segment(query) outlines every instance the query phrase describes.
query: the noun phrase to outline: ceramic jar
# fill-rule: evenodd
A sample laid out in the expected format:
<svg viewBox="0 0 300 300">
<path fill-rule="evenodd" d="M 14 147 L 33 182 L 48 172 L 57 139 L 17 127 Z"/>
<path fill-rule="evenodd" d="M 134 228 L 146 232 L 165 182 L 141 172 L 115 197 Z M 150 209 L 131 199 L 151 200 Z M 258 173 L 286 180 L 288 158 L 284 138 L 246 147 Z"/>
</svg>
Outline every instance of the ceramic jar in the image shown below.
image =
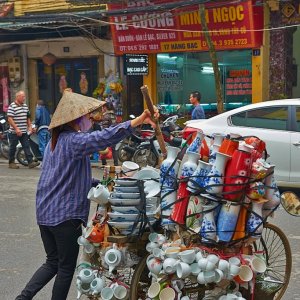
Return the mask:
<svg viewBox="0 0 300 300">
<path fill-rule="evenodd" d="M 262 199 L 258 201 L 252 201 L 252 210 L 250 214 L 249 218 L 247 221 L 247 226 L 246 224 L 247 231 L 250 236 L 254 238 L 260 238 L 263 228 L 263 222 L 262 209 L 265 202 L 265 201 L 266 200 Z"/>
<path fill-rule="evenodd" d="M 185 219 L 187 207 L 189 199 L 190 191 L 187 190 L 187 178 L 189 178 L 195 172 L 200 155 L 197 153 L 191 152 L 187 152 L 188 159 L 184 164 L 182 169 L 182 173 L 180 175 L 181 181 L 178 188 L 177 195 L 177 201 L 178 201 L 174 206 L 171 216 L 171 219 L 180 224 L 185 224 Z"/>
<path fill-rule="evenodd" d="M 239 143 L 238 141 L 230 138 L 225 138 L 222 142 L 221 146 L 220 144 L 219 152 L 232 156 L 234 152 L 234 151 L 238 149 Z"/>
<path fill-rule="evenodd" d="M 220 145 L 216 144 L 213 144 L 211 150 L 210 149 L 209 163 L 212 164 L 215 162 L 216 158 L 216 153 L 219 151 Z"/>
<path fill-rule="evenodd" d="M 252 162 L 251 157 L 251 152 L 243 151 L 238 149 L 233 152 L 232 159 L 228 163 L 226 168 L 225 175 L 223 193 L 223 198 L 228 200 L 235 201 L 239 201 L 243 195 L 250 177 L 251 167 Z"/>
<path fill-rule="evenodd" d="M 231 156 L 218 152 L 216 154 L 216 159 L 210 171 L 204 181 L 204 185 L 208 193 L 220 194 L 221 193 L 223 189 L 224 175 L 226 165 Z"/>
<path fill-rule="evenodd" d="M 200 154 L 200 150 L 202 142 L 203 138 L 204 140 L 204 135 L 202 131 L 198 131 L 196 136 L 192 142 L 187 149 L 186 153 L 187 152 L 191 152 L 195 153 Z"/>
<path fill-rule="evenodd" d="M 227 203 L 222 205 L 221 209 L 218 216 L 217 227 L 217 234 L 220 241 L 228 242 L 232 240 L 233 235 L 234 235 L 240 211 L 240 205 L 235 205 L 228 201 Z"/>
</svg>

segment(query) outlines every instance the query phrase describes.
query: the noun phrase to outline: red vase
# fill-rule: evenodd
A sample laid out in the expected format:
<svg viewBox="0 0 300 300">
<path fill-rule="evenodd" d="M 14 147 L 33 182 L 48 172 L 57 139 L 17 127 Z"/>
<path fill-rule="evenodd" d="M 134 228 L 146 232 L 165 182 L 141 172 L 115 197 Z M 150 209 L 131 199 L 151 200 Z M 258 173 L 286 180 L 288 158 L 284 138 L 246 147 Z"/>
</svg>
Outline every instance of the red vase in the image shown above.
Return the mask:
<svg viewBox="0 0 300 300">
<path fill-rule="evenodd" d="M 228 163 L 225 171 L 225 175 L 223 193 L 223 198 L 228 200 L 235 201 L 239 201 L 241 197 L 246 189 L 250 174 L 252 161 L 252 157 L 250 152 L 243 151 L 238 149 L 234 151 L 232 158 Z"/>
<path fill-rule="evenodd" d="M 171 215 L 171 219 L 176 222 L 182 225 L 186 223 L 185 218 L 186 220 L 187 205 L 188 207 L 189 197 L 191 192 L 187 190 L 187 182 L 180 182 L 177 193 L 177 200 L 181 200 L 180 201 L 176 203 L 174 207 Z"/>
</svg>

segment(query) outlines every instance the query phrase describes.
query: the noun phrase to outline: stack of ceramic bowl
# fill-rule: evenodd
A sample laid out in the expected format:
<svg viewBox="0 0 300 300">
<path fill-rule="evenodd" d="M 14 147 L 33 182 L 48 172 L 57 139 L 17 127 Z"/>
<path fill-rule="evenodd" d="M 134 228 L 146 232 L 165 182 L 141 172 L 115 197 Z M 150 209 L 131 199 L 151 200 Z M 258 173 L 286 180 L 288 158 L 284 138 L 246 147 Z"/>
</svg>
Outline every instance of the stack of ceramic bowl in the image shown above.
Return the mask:
<svg viewBox="0 0 300 300">
<path fill-rule="evenodd" d="M 108 224 L 116 228 L 123 234 L 127 234 L 131 233 L 133 224 L 137 219 L 139 215 L 139 210 L 138 208 L 141 203 L 141 197 L 138 186 L 137 180 L 129 178 L 123 178 L 115 180 L 114 192 L 110 195 L 109 201 L 111 205 L 112 211 L 108 213 L 110 221 L 109 219 Z M 155 214 L 157 199 L 152 197 L 153 198 L 146 199 L 146 212 L 151 224 L 155 222 L 154 218 Z M 137 233 L 139 229 L 141 224 L 138 223 L 134 232 L 133 233 Z"/>
</svg>

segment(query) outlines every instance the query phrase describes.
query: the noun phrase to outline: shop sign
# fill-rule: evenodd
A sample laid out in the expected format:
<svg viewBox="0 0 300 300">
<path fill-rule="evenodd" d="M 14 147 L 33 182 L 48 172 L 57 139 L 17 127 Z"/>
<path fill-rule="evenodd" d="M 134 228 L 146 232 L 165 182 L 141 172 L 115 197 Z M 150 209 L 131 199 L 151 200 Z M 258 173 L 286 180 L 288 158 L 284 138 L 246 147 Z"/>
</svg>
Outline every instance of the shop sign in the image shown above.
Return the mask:
<svg viewBox="0 0 300 300">
<path fill-rule="evenodd" d="M 147 54 L 141 55 L 143 54 L 125 54 L 124 57 L 124 74 L 127 75 L 148 75 L 149 70 L 148 63 L 148 56 Z"/>
<path fill-rule="evenodd" d="M 202 29 L 198 5 L 192 5 L 184 8 L 168 10 L 154 11 L 147 10 L 147 7 L 156 6 L 171 2 L 166 0 L 152 0 L 150 1 L 128 1 L 127 4 L 109 4 L 109 10 L 132 8 L 135 3 L 144 6 L 145 10 L 130 14 L 125 14 L 118 16 L 110 17 L 115 53 L 120 55 L 126 53 L 147 53 L 178 52 L 207 51 L 208 47 Z M 211 3 L 206 5 L 206 20 L 214 46 L 218 50 L 240 49 L 260 47 L 262 43 L 262 31 L 256 29 L 263 28 L 263 16 L 262 7 L 252 5 L 252 0 L 234 3 L 230 2 Z"/>
<path fill-rule="evenodd" d="M 252 78 L 250 70 L 244 69 L 239 69 L 237 70 L 230 70 L 227 78 L 226 79 L 226 95 L 231 96 L 251 95 L 252 93 Z"/>
<path fill-rule="evenodd" d="M 300 24 L 300 4 L 298 0 L 294 1 L 291 1 L 287 3 L 285 3 L 281 6 L 282 22 L 284 24 Z"/>
</svg>

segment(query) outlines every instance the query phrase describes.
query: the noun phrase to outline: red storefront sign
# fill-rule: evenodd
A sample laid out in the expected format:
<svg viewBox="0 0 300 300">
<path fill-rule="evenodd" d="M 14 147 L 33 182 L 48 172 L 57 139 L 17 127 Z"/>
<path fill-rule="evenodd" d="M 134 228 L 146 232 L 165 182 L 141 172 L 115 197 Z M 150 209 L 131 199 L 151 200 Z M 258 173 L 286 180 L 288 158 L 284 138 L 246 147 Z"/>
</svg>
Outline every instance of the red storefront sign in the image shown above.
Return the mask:
<svg viewBox="0 0 300 300">
<path fill-rule="evenodd" d="M 109 10 L 122 9 L 129 9 L 139 4 L 145 7 L 144 11 L 110 18 L 114 46 L 116 54 L 133 53 L 150 53 L 173 52 L 207 51 L 208 49 L 205 37 L 202 31 L 198 5 L 193 5 L 178 9 L 157 11 L 153 12 L 145 10 L 148 7 L 171 2 L 166 0 L 152 0 L 148 1 L 128 1 L 128 5 L 114 4 L 109 4 Z M 206 21 L 210 32 L 211 38 L 215 46 L 216 50 L 241 49 L 259 47 L 262 43 L 262 31 L 256 29 L 261 29 L 263 22 L 263 11 L 261 6 L 254 6 L 255 0 L 249 0 L 235 3 L 217 2 L 206 5 Z"/>
</svg>

